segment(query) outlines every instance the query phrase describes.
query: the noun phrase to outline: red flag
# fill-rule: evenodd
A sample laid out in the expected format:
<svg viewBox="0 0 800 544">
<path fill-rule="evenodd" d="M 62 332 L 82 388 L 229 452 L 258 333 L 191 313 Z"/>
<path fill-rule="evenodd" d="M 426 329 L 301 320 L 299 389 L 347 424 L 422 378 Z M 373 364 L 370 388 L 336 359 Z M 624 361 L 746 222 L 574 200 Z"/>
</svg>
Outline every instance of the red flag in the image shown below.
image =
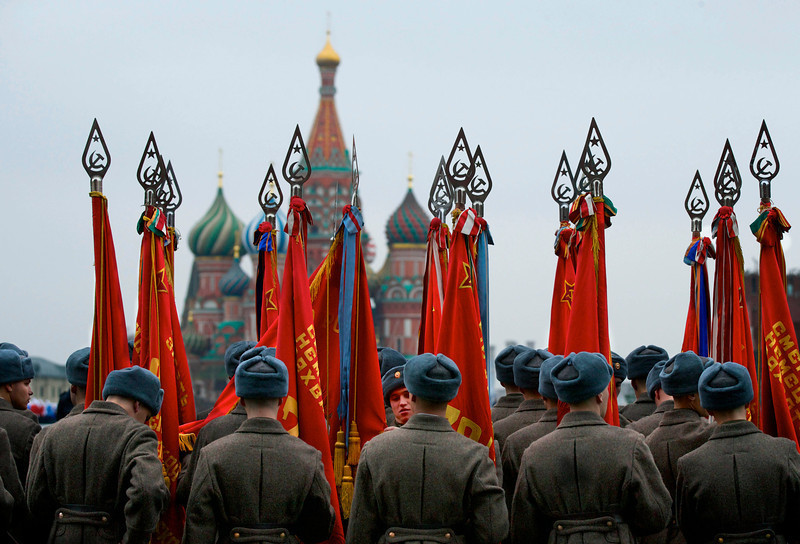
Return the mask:
<svg viewBox="0 0 800 544">
<path fill-rule="evenodd" d="M 257 327 L 259 338 L 263 336 L 271 324 L 277 320 L 278 312 L 278 302 L 280 298 L 280 287 L 278 276 L 276 241 L 276 234 L 270 222 L 264 221 L 254 233 L 254 242 L 259 249 L 258 253 L 259 257 L 257 266 L 255 295 Z"/>
<path fill-rule="evenodd" d="M 574 230 L 570 227 L 568 222 L 563 222 L 557 232 L 554 246 L 557 262 L 551 307 L 551 315 L 548 346 L 548 351 L 557 355 L 566 355 L 565 351 L 566 339 L 575 284 L 575 242 L 572 237 L 577 236 Z"/>
<path fill-rule="evenodd" d="M 715 258 L 715 252 L 710 239 L 696 236 L 687 250 L 684 257 L 684 262 L 691 267 L 690 290 L 690 300 L 682 348 L 682 352 L 691 351 L 704 357 L 709 355 L 709 346 L 711 326 L 710 295 L 706 261 L 707 257 Z"/>
<path fill-rule="evenodd" d="M 130 366 L 126 327 L 114 245 L 107 209 L 108 203 L 106 198 L 101 192 L 91 192 L 92 204 L 95 272 L 95 295 L 94 316 L 86 392 L 86 408 L 92 401 L 102 399 L 102 389 L 108 374 L 112 371 Z"/>
<path fill-rule="evenodd" d="M 736 362 L 746 367 L 750 373 L 754 391 L 759 391 L 752 339 L 744 287 L 743 259 L 738 234 L 738 225 L 732 207 L 722 206 L 712 222 L 712 235 L 717 238 L 717 262 L 714 281 L 714 298 L 712 320 L 712 343 L 710 355 L 714 360 L 721 362 Z M 758 398 L 754 398 L 748 408 L 748 421 L 759 422 Z"/>
<path fill-rule="evenodd" d="M 490 456 L 494 461 L 493 431 L 478 301 L 476 277 L 474 268 L 475 242 L 480 229 L 476 220 L 476 212 L 471 208 L 461 212 L 453 232 L 449 269 L 442 311 L 442 323 L 436 351 L 450 357 L 458 366 L 462 375 L 462 383 L 457 395 L 448 405 L 447 416 L 456 431 L 488 447 Z"/>
<path fill-rule="evenodd" d="M 426 264 L 423 285 L 423 299 L 419 333 L 418 353 L 431 353 L 435 351 L 441 323 L 441 316 L 445 286 L 445 281 L 447 277 L 448 251 L 450 240 L 449 228 L 438 218 L 432 218 L 428 232 Z"/>
<path fill-rule="evenodd" d="M 149 420 L 149 426 L 155 431 L 159 441 L 158 452 L 164 468 L 164 478 L 173 497 L 180 468 L 179 457 L 179 426 L 181 414 L 175 356 L 175 342 L 182 339 L 173 332 L 172 309 L 174 302 L 172 287 L 172 276 L 165 254 L 165 240 L 169 243 L 164 216 L 158 208 L 149 205 L 139 222 L 138 231 L 143 234 L 140 264 L 139 303 L 134 344 L 134 363 L 153 372 L 160 380 L 164 395 L 161 411 Z M 159 522 L 153 537 L 153 542 L 173 543 L 180 540 L 183 532 L 183 510 L 171 500 L 170 506 Z"/>
<path fill-rule="evenodd" d="M 791 439 L 800 447 L 800 374 L 798 367 L 800 360 L 797 338 L 786 296 L 786 268 L 781 242 L 783 236 L 791 227 L 780 210 L 768 205 L 750 228 L 761 245 L 759 283 L 760 287 L 761 327 L 759 341 L 761 386 L 760 395 L 761 403 L 760 426 L 765 433 Z"/>
<path fill-rule="evenodd" d="M 281 310 L 278 320 L 277 358 L 285 362 L 289 371 L 289 391 L 279 411 L 279 418 L 286 430 L 321 451 L 326 476 L 331 487 L 331 502 L 337 515 L 333 534 L 329 542 L 344 543 L 344 535 L 340 512 L 327 429 L 323 408 L 323 393 L 319 373 L 316 337 L 315 333 L 304 250 L 305 240 L 301 234 L 306 223 L 305 216 L 310 215 L 304 201 L 298 197 L 292 197 L 286 231 L 290 236 L 284 271 L 281 298 Z"/>
<path fill-rule="evenodd" d="M 602 354 L 611 365 L 608 319 L 605 252 L 605 229 L 611 225 L 611 218 L 617 213 L 609 197 L 593 197 L 587 193 L 579 196 L 572 204 L 569 217 L 581 234 L 581 242 L 578 250 L 577 263 L 570 318 L 564 350 L 565 354 L 584 351 Z M 605 419 L 610 424 L 619 425 L 618 409 L 614 389 L 614 380 L 610 380 L 609 389 L 609 401 Z"/>
</svg>

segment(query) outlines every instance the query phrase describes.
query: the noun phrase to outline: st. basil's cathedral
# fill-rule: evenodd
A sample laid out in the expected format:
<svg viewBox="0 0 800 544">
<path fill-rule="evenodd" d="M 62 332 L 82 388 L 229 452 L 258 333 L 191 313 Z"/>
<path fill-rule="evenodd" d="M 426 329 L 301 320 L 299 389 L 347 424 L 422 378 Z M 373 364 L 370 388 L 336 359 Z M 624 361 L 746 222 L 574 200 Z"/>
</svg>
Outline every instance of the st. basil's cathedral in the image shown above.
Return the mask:
<svg viewBox="0 0 800 544">
<path fill-rule="evenodd" d="M 242 270 L 241 261 L 247 255 L 256 266 L 259 251 L 253 242 L 253 233 L 266 218 L 261 210 L 245 225 L 225 200 L 222 171 L 218 173 L 218 192 L 208 211 L 192 228 L 188 237 L 188 244 L 194 258 L 182 319 L 184 336 L 198 408 L 211 404 L 227 382 L 223 364 L 224 352 L 228 345 L 239 340 L 258 340 L 255 309 L 255 279 Z M 430 217 L 413 196 L 410 174 L 405 197 L 386 223 L 388 253 L 381 270 L 373 271 L 375 243 L 364 229 L 362 238 L 367 263 L 378 346 L 389 346 L 407 355 L 416 354 L 422 300 L 427 234 Z M 320 101 L 307 145 L 312 174 L 302 189 L 315 224 L 309 226 L 307 248 L 309 274 L 319 265 L 327 254 L 341 209 L 351 200 L 351 155 L 345 144 L 334 100 L 335 90 L 334 81 L 340 58 L 332 46 L 328 35 L 325 46 L 315 59 L 321 73 Z M 283 232 L 286 216 L 282 209 L 277 216 L 279 277 L 281 277 L 288 236 Z M 368 204 L 362 211 L 368 220 L 370 213 Z"/>
</svg>

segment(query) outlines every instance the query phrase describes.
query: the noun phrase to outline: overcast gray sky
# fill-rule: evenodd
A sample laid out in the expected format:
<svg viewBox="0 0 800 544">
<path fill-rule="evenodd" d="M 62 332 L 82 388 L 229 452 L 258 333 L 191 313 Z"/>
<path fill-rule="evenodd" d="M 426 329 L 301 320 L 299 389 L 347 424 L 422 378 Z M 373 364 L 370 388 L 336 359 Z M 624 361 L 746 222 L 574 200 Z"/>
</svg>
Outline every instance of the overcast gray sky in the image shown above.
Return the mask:
<svg viewBox="0 0 800 544">
<path fill-rule="evenodd" d="M 409 151 L 414 153 L 415 195 L 424 207 L 439 157 L 448 152 L 461 125 L 473 147 L 480 143 L 495 185 L 485 207 L 496 245 L 491 250 L 491 343 L 532 340 L 546 346 L 555 257 L 551 248 L 559 214 L 548 193 L 563 148 L 575 166 L 592 116 L 596 117 L 614 163 L 604 186 L 619 212 L 606 236 L 612 349 L 624 354 L 641 344 L 655 343 L 673 352 L 680 348 L 688 302 L 689 268 L 681 262 L 690 238 L 690 224 L 682 204 L 696 168 L 711 195 L 715 170 L 726 138 L 730 138 L 744 181 L 738 214 L 746 268 L 755 268 L 759 249 L 747 226 L 756 216 L 759 190 L 747 167 L 762 118 L 766 119 L 782 165 L 772 195 L 791 223 L 800 221 L 798 64 L 800 3 L 724 1 L 404 2 L 0 2 L 0 183 L 3 191 L 0 338 L 58 362 L 90 341 L 94 282 L 89 184 L 80 159 L 92 120 L 97 116 L 113 157 L 105 182 L 129 330 L 135 321 L 139 238 L 135 230 L 143 199 L 135 174 L 149 131 L 154 130 L 161 151 L 172 161 L 185 197 L 176 222 L 185 237 L 210 205 L 216 190 L 219 147 L 224 149 L 225 194 L 236 215 L 246 223 L 258 212 L 257 194 L 270 161 L 281 163 L 295 123 L 308 135 L 318 105 L 319 72 L 314 60 L 325 41 L 326 13 L 331 12 L 332 44 L 342 58 L 336 79 L 338 112 L 346 140 L 356 134 L 365 221 L 378 246 L 377 267 L 386 256 L 385 223 L 405 193 Z M 185 240 L 176 257 L 176 292 L 181 310 L 193 259 Z M 788 267 L 800 267 L 797 247 L 785 244 Z M 714 202 L 703 226 L 706 236 L 718 204 Z"/>
</svg>

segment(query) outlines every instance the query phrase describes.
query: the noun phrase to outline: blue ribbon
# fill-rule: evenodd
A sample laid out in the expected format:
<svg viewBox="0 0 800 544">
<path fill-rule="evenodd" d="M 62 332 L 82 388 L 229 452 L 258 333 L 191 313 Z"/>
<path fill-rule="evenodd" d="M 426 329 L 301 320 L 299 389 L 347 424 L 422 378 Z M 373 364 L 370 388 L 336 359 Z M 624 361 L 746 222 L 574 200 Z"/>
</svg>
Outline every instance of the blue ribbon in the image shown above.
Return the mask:
<svg viewBox="0 0 800 544">
<path fill-rule="evenodd" d="M 698 327 L 699 337 L 698 346 L 699 356 L 708 357 L 709 351 L 709 338 L 708 323 L 709 309 L 707 304 L 708 298 L 707 288 L 708 290 L 706 268 L 705 263 L 697 265 L 696 273 L 698 274 L 698 282 L 699 286 L 697 296 L 698 300 L 697 311 Z"/>
<path fill-rule="evenodd" d="M 341 394 L 337 412 L 340 421 L 344 422 L 345 444 L 349 441 L 349 401 L 352 329 L 353 302 L 355 287 L 356 253 L 360 230 L 363 224 L 363 219 L 361 213 L 355 206 L 351 206 L 349 212 L 344 214 L 341 227 L 343 232 L 343 252 L 340 282 L 338 317 L 339 329 L 340 364 L 340 380 Z"/>
<path fill-rule="evenodd" d="M 272 252 L 273 250 L 272 241 L 272 237 L 271 232 L 266 232 L 261 234 L 262 235 L 259 241 L 259 245 L 258 250 L 261 251 Z"/>
<path fill-rule="evenodd" d="M 488 245 L 493 244 L 492 238 L 487 226 L 486 228 L 482 229 L 477 238 L 476 275 L 480 315 L 482 330 L 487 377 L 491 376 L 492 366 L 489 355 L 489 276 Z"/>
</svg>

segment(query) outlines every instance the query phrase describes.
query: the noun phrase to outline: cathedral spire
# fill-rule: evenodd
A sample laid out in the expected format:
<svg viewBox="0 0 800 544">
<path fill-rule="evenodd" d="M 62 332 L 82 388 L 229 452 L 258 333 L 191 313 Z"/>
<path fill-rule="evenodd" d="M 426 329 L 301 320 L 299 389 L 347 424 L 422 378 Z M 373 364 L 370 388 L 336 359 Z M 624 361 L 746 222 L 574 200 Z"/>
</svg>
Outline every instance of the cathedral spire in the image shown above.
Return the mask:
<svg viewBox="0 0 800 544">
<path fill-rule="evenodd" d="M 321 77 L 320 98 L 319 106 L 308 143 L 308 149 L 313 172 L 319 169 L 350 169 L 349 156 L 346 148 L 334 101 L 334 97 L 336 90 L 334 83 L 337 68 L 340 62 L 340 58 L 337 52 L 332 47 L 330 39 L 330 29 L 326 34 L 326 44 L 316 58 L 316 62 L 319 68 Z"/>
</svg>

